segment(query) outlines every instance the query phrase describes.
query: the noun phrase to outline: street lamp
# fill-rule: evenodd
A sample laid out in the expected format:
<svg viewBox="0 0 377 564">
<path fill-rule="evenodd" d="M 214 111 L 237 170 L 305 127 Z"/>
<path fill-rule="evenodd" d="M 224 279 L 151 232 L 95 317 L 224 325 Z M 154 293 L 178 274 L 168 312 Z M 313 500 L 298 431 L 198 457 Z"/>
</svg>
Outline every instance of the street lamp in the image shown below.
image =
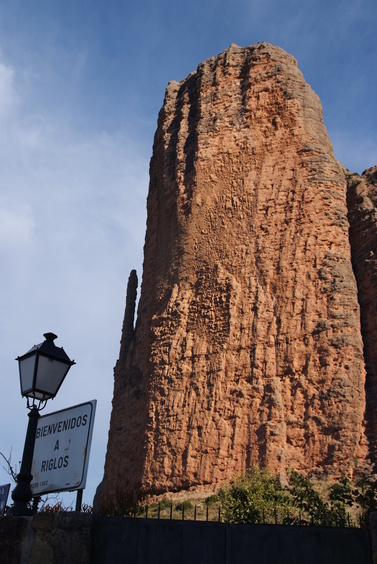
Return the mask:
<svg viewBox="0 0 377 564">
<path fill-rule="evenodd" d="M 30 514 L 27 505 L 33 497 L 30 484 L 32 479 L 31 470 L 37 426 L 39 417 L 39 411 L 45 407 L 48 399 L 54 398 L 63 382 L 70 368 L 75 362 L 68 357 L 63 348 L 58 347 L 53 343 L 57 336 L 53 333 L 44 333 L 45 341 L 38 345 L 33 346 L 27 353 L 16 358 L 19 363 L 19 368 L 21 395 L 27 398 L 27 406 L 30 411 L 28 415 L 29 419 L 20 471 L 17 477 L 17 484 L 12 493 L 14 504 L 10 510 L 10 515 L 23 516 Z"/>
</svg>

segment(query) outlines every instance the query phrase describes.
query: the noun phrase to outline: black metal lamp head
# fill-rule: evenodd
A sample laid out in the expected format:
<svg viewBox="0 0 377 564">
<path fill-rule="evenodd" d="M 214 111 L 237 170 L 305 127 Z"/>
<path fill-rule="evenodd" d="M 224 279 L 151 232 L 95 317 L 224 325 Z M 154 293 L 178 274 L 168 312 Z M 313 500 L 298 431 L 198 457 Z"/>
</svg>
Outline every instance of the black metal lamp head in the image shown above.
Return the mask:
<svg viewBox="0 0 377 564">
<path fill-rule="evenodd" d="M 70 368 L 75 362 L 68 357 L 63 348 L 58 347 L 53 343 L 57 336 L 53 333 L 44 333 L 45 340 L 44 342 L 34 346 L 25 354 L 16 358 L 19 363 L 19 368 L 21 391 L 22 396 L 28 398 L 28 407 L 31 398 L 33 406 L 36 400 L 41 404 L 50 399 L 54 398 L 61 386 Z"/>
</svg>

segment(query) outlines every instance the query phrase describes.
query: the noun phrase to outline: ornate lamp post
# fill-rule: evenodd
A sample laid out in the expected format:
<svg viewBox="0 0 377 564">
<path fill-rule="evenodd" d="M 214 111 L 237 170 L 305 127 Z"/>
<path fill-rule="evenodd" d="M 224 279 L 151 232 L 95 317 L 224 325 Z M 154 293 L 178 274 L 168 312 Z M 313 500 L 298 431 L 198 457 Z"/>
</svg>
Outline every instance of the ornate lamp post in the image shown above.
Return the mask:
<svg viewBox="0 0 377 564">
<path fill-rule="evenodd" d="M 63 382 L 70 368 L 75 362 L 68 357 L 63 348 L 58 347 L 53 343 L 57 336 L 52 333 L 44 333 L 45 341 L 38 345 L 33 346 L 28 352 L 16 359 L 19 363 L 21 395 L 27 398 L 27 406 L 30 411 L 28 415 L 29 419 L 24 448 L 20 471 L 17 477 L 17 484 L 12 493 L 14 504 L 10 510 L 10 515 L 23 516 L 30 514 L 27 506 L 33 497 L 30 484 L 32 479 L 31 471 L 36 433 L 39 416 L 39 411 L 45 407 L 48 399 L 54 398 Z"/>
</svg>

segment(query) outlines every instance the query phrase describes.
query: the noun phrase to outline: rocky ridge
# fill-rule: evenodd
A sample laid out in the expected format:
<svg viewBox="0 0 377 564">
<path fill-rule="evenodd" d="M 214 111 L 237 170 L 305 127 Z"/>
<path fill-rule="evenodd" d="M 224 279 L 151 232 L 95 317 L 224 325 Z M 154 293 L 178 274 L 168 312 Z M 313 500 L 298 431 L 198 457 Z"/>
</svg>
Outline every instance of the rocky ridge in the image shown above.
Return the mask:
<svg viewBox="0 0 377 564">
<path fill-rule="evenodd" d="M 183 81 L 169 83 L 158 122 L 150 168 L 147 229 L 144 253 L 143 280 L 136 326 L 133 332 L 136 272 L 130 280 L 120 357 L 115 368 L 114 394 L 104 478 L 101 487 L 101 500 L 114 499 L 121 491 L 132 490 L 154 493 L 217 485 L 229 481 L 233 475 L 256 463 L 284 474 L 288 467 L 334 477 L 369 463 L 375 421 L 373 411 L 377 389 L 376 352 L 372 342 L 377 328 L 368 298 L 360 299 L 370 394 L 365 398 L 365 367 L 357 286 L 351 258 L 358 278 L 359 294 L 376 292 L 374 247 L 375 235 L 375 168 L 366 173 L 358 185 L 335 158 L 322 118 L 321 102 L 302 76 L 293 57 L 276 47 L 264 43 L 245 48 L 234 45 L 218 56 L 207 60 Z"/>
</svg>

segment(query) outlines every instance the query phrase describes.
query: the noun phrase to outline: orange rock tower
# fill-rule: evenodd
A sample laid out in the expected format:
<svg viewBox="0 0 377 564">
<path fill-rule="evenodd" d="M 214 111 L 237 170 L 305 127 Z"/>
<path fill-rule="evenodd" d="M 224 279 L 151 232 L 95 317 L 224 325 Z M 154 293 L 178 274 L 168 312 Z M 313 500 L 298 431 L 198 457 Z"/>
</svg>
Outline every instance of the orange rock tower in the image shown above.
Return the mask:
<svg viewBox="0 0 377 564">
<path fill-rule="evenodd" d="M 335 158 L 323 121 L 320 101 L 301 74 L 294 58 L 279 48 L 263 43 L 245 48 L 233 45 L 221 54 L 206 61 L 183 81 L 169 83 L 159 118 L 151 163 L 142 287 L 135 330 L 134 313 L 137 280 L 135 271 L 130 277 L 120 356 L 115 369 L 114 396 L 104 477 L 101 487 L 101 498 L 108 500 L 127 488 L 155 494 L 192 487 L 220 485 L 255 463 L 284 474 L 288 468 L 331 475 L 349 472 L 369 455 L 364 425 L 365 399 L 365 371 L 357 286 L 352 266 L 346 196 L 347 186 L 344 168 Z"/>
</svg>

